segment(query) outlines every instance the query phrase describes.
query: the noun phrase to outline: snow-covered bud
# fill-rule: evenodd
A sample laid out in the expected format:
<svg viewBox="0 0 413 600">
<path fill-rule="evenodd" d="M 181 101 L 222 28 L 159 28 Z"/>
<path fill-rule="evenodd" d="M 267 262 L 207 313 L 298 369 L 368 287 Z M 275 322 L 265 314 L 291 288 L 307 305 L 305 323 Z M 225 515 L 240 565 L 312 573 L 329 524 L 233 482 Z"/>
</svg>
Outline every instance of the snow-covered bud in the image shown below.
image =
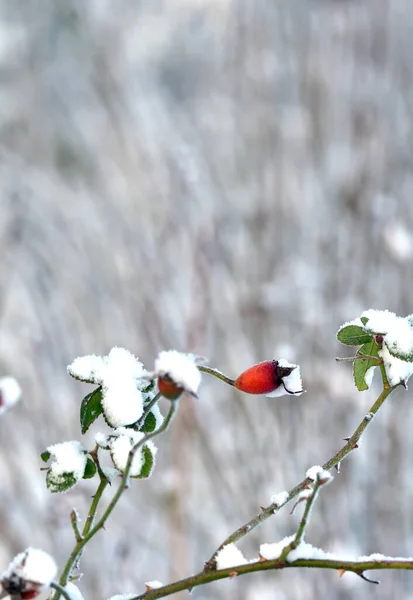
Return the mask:
<svg viewBox="0 0 413 600">
<path fill-rule="evenodd" d="M 17 403 L 20 398 L 22 393 L 21 388 L 15 377 L 7 376 L 0 378 L 0 415 L 15 404 Z"/>
<path fill-rule="evenodd" d="M 264 394 L 270 397 L 275 397 L 287 394 L 299 395 L 303 392 L 300 371 L 300 367 L 285 360 L 279 360 L 265 361 L 257 364 L 243 372 L 236 380 L 234 385 L 237 389 L 250 394 Z"/>
<path fill-rule="evenodd" d="M 39 549 L 27 548 L 26 550 L 15 557 L 1 576 L 0 581 L 3 588 L 8 594 L 14 598 L 20 598 L 28 600 L 37 597 L 43 590 L 49 586 L 56 574 L 57 568 L 55 561 L 49 554 Z"/>
<path fill-rule="evenodd" d="M 177 400 L 184 391 L 197 398 L 198 389 L 201 382 L 201 374 L 196 364 L 196 357 L 193 355 L 184 354 L 174 350 L 160 352 L 155 362 L 155 370 L 152 376 L 158 378 L 158 388 L 160 393 L 169 400 Z"/>
</svg>

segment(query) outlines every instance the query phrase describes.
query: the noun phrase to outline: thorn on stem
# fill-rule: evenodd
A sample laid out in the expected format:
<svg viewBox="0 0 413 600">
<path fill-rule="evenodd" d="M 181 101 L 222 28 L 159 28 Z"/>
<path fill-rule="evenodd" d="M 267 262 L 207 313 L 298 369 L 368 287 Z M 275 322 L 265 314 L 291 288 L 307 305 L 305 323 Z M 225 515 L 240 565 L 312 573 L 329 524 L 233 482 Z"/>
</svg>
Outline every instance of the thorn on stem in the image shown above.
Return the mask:
<svg viewBox="0 0 413 600">
<path fill-rule="evenodd" d="M 238 572 L 235 570 L 233 571 L 228 575 L 230 579 L 232 579 L 237 576 L 238 576 Z"/>
<path fill-rule="evenodd" d="M 380 581 L 371 579 L 364 575 L 364 572 L 356 572 L 357 575 L 359 575 L 359 577 L 367 582 L 374 584 L 380 585 Z"/>
<path fill-rule="evenodd" d="M 340 474 L 341 465 L 341 461 L 339 462 L 335 465 L 334 466 L 334 467 L 338 474 L 339 472 Z"/>
</svg>

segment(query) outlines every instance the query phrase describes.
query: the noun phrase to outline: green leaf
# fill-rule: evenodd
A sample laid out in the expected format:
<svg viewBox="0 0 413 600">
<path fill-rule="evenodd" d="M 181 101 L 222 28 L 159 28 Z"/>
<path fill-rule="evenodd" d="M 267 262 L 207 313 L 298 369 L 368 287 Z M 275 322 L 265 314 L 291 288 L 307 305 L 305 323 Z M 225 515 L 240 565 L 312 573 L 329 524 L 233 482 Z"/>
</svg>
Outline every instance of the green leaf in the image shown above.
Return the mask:
<svg viewBox="0 0 413 600">
<path fill-rule="evenodd" d="M 155 384 L 155 380 L 151 380 L 145 388 L 141 389 L 141 391 L 143 394 L 147 394 L 153 391 Z"/>
<path fill-rule="evenodd" d="M 371 341 L 373 339 L 371 334 L 365 332 L 361 326 L 353 325 L 347 325 L 338 331 L 337 335 L 337 339 L 343 344 L 353 346 L 360 346 Z"/>
<path fill-rule="evenodd" d="M 64 473 L 56 477 L 52 472 L 50 468 L 46 475 L 46 484 L 48 489 L 53 493 L 60 493 L 65 492 L 75 485 L 78 481 L 73 473 Z"/>
<path fill-rule="evenodd" d="M 366 391 L 369 387 L 365 379 L 367 371 L 372 367 L 378 366 L 377 361 L 373 359 L 362 359 L 357 357 L 361 355 L 366 355 L 376 357 L 379 359 L 378 352 L 378 347 L 375 341 L 371 340 L 370 342 L 366 343 L 357 351 L 353 366 L 353 375 L 356 387 L 360 391 Z"/>
<path fill-rule="evenodd" d="M 366 317 L 361 317 L 360 319 L 364 326 L 365 324 L 366 326 L 366 322 L 367 323 L 369 319 Z"/>
<path fill-rule="evenodd" d="M 49 451 L 45 450 L 46 451 L 42 452 L 40 456 L 41 456 L 42 460 L 46 463 L 50 459 L 51 455 Z"/>
<path fill-rule="evenodd" d="M 150 448 L 145 444 L 142 449 L 143 457 L 144 459 L 142 468 L 140 474 L 133 477 L 138 479 L 149 478 L 152 473 L 155 463 L 155 458 Z"/>
<path fill-rule="evenodd" d="M 94 462 L 94 461 L 89 458 L 88 457 L 86 464 L 85 470 L 84 472 L 83 479 L 87 479 L 92 478 L 95 474 L 97 470 L 97 468 Z"/>
<path fill-rule="evenodd" d="M 154 431 L 156 426 L 156 418 L 153 412 L 149 412 L 145 419 L 144 423 L 143 424 L 139 430 L 146 433 L 150 433 Z"/>
<path fill-rule="evenodd" d="M 99 387 L 93 391 L 85 396 L 82 401 L 80 411 L 80 419 L 81 429 L 82 435 L 86 433 L 90 426 L 98 417 L 103 412 L 102 405 L 102 391 L 101 387 Z"/>
</svg>

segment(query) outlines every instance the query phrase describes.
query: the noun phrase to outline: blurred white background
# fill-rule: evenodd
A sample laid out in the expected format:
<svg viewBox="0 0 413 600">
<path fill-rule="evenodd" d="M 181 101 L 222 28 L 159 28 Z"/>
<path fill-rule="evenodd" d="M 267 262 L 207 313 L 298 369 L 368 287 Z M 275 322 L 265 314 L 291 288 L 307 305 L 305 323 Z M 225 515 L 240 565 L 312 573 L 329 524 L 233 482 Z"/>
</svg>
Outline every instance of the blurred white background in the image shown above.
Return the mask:
<svg viewBox="0 0 413 600">
<path fill-rule="evenodd" d="M 154 578 L 165 582 L 197 572 L 225 537 L 270 502 L 270 495 L 295 486 L 310 465 L 325 462 L 352 432 L 379 393 L 379 386 L 360 394 L 353 388 L 350 364 L 335 364 L 334 356 L 347 353 L 334 339 L 338 326 L 369 308 L 387 308 L 403 315 L 413 312 L 413 6 L 410 0 L 331 0 L 63 0 L 0 0 L 0 375 L 16 375 L 25 392 L 21 403 L 0 420 L 0 570 L 15 553 L 30 545 L 50 551 L 62 566 L 73 544 L 68 512 L 75 506 L 83 515 L 95 485 L 89 480 L 63 496 L 47 493 L 39 453 L 49 444 L 80 437 L 78 419 L 80 399 L 91 389 L 69 379 L 65 367 L 76 356 L 88 353 L 104 354 L 116 344 L 137 353 L 149 369 L 158 350 L 174 348 L 209 356 L 210 363 L 233 377 L 259 360 L 281 357 L 300 363 L 307 393 L 301 397 L 274 399 L 246 396 L 205 376 L 199 401 L 185 400 L 172 430 L 162 438 L 153 479 L 136 483 L 122 500 L 120 509 L 84 555 L 81 588 L 88 600 L 99 600 L 121 592 L 143 591 L 143 583 Z M 413 555 L 412 391 L 394 393 L 332 485 L 320 495 L 307 540 L 330 551 Z M 291 570 L 257 574 L 193 590 L 193 600 L 373 599 L 413 598 L 413 574 L 398 572 L 380 572 L 381 586 L 373 586 L 348 573 L 341 580 L 335 572 Z M 248 557 L 256 556 L 259 543 L 275 541 L 295 531 L 301 511 L 290 517 L 288 506 L 239 544 Z M 101 423 L 85 437 L 90 444 Z"/>
</svg>

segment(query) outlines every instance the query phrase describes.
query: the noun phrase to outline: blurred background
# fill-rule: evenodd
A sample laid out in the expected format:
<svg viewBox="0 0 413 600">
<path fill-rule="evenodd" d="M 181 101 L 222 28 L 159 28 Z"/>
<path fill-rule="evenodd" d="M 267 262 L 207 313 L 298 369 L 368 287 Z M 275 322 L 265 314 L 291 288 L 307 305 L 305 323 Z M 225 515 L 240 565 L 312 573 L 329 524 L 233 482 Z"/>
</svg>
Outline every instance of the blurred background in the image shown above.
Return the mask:
<svg viewBox="0 0 413 600">
<path fill-rule="evenodd" d="M 114 344 L 126 347 L 142 359 L 149 370 L 158 351 L 173 348 L 208 356 L 211 364 L 233 377 L 260 360 L 283 357 L 301 364 L 306 395 L 276 399 L 244 395 L 204 375 L 199 401 L 185 400 L 173 428 L 161 439 L 154 477 L 133 485 L 103 532 L 90 545 L 83 558 L 80 587 L 87 600 L 102 600 L 116 593 L 141 592 L 147 580 L 171 581 L 199 570 L 224 538 L 270 503 L 271 495 L 297 484 L 309 466 L 326 461 L 352 433 L 381 390 L 377 380 L 368 392 L 358 393 L 352 385 L 351 364 L 336 364 L 334 357 L 347 352 L 334 339 L 338 326 L 369 308 L 387 308 L 403 315 L 413 312 L 413 7 L 410 0 L 104 0 L 0 0 L 0 375 L 15 375 L 23 386 L 23 400 L 0 420 L 0 571 L 15 553 L 30 545 L 50 551 L 62 566 L 74 544 L 68 513 L 75 506 L 83 516 L 96 484 L 88 480 L 62 496 L 47 493 L 39 455 L 48 444 L 79 438 L 79 401 L 91 389 L 68 378 L 65 365 L 85 353 L 106 354 Z M 327 550 L 356 555 L 374 553 L 413 555 L 413 414 L 412 391 L 394 393 L 316 506 L 306 540 Z M 297 570 L 255 574 L 194 589 L 193 600 L 366 599 L 413 598 L 412 573 L 379 572 L 380 586 L 369 585 L 353 574 Z M 276 541 L 294 532 L 302 512 L 289 516 L 290 504 L 239 543 L 247 558 L 256 556 L 260 543 Z M 85 436 L 87 445 L 104 425 L 100 423 Z"/>
</svg>

